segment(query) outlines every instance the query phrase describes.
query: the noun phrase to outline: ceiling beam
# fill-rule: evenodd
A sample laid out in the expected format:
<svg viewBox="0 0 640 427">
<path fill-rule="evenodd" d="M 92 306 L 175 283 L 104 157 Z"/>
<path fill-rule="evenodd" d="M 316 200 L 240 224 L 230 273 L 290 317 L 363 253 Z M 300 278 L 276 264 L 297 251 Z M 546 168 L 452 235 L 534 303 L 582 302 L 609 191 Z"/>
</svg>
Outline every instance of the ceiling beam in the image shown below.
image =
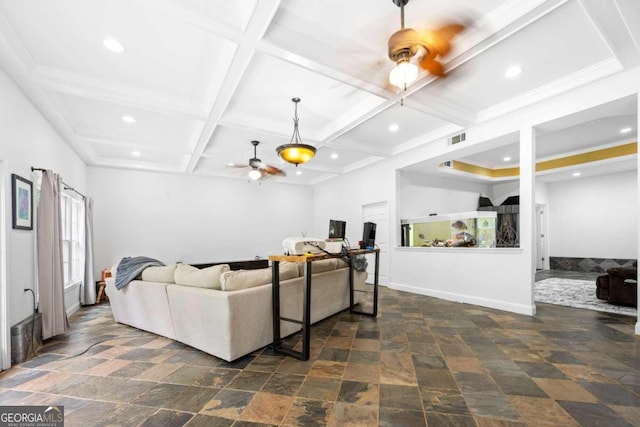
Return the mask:
<svg viewBox="0 0 640 427">
<path fill-rule="evenodd" d="M 198 140 L 193 153 L 187 165 L 186 172 L 191 173 L 195 170 L 197 163 L 217 126 L 242 77 L 246 71 L 259 43 L 278 9 L 280 4 L 280 0 L 260 0 L 257 4 L 246 31 L 241 40 L 217 97 L 214 102 L 203 130 Z"/>
</svg>

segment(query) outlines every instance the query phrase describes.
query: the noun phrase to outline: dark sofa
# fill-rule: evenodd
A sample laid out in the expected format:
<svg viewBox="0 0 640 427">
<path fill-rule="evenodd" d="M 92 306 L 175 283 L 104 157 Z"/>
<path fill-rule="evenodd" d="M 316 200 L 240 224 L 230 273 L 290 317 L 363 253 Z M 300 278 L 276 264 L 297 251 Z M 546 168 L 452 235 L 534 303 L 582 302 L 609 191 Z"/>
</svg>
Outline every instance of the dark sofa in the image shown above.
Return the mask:
<svg viewBox="0 0 640 427">
<path fill-rule="evenodd" d="M 605 300 L 612 304 L 633 307 L 637 307 L 637 262 L 634 262 L 632 267 L 619 267 L 607 269 L 607 274 L 598 277 L 596 281 L 596 295 L 598 299 Z"/>
</svg>

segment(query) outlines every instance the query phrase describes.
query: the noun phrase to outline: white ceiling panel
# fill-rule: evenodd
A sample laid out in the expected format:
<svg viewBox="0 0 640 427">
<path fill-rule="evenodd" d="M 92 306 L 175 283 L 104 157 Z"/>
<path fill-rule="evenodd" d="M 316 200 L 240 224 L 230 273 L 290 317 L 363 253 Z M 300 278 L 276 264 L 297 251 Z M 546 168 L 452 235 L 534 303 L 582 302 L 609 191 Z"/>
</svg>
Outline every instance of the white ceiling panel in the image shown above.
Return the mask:
<svg viewBox="0 0 640 427">
<path fill-rule="evenodd" d="M 202 131 L 204 122 L 187 116 L 180 116 L 130 107 L 76 96 L 59 94 L 60 105 L 70 117 L 70 121 L 78 136 L 108 140 L 118 143 L 126 142 L 141 147 L 149 147 L 174 150 L 187 154 L 193 147 L 189 144 L 193 144 Z M 135 123 L 128 123 L 122 120 L 125 115 L 135 119 Z"/>
<path fill-rule="evenodd" d="M 362 161 L 365 156 L 363 156 L 362 152 L 342 148 L 342 147 L 331 144 L 319 148 L 313 162 L 303 165 L 305 169 L 309 169 L 332 172 L 337 174 L 343 172 L 348 169 L 350 165 Z"/>
<path fill-rule="evenodd" d="M 175 153 L 150 149 L 141 148 L 141 149 L 124 145 L 118 146 L 112 144 L 100 143 L 94 143 L 93 146 L 97 156 L 102 161 L 111 163 L 115 163 L 123 161 L 135 164 L 147 164 L 162 165 L 173 168 L 173 170 L 179 170 L 184 167 L 188 160 L 188 156 L 184 154 L 180 155 Z"/>
<path fill-rule="evenodd" d="M 371 150 L 387 156 L 391 156 L 395 147 L 401 144 L 431 133 L 447 126 L 448 122 L 413 109 L 409 107 L 396 104 L 382 111 L 373 119 L 366 121 L 332 141 L 332 146 L 341 146 L 348 147 L 358 150 Z"/>
<path fill-rule="evenodd" d="M 253 149 L 251 141 L 256 140 L 260 142 L 258 150 L 261 153 L 272 149 L 275 153 L 275 147 L 289 142 L 289 138 L 266 133 L 246 127 L 237 127 L 218 125 L 215 129 L 203 153 L 205 157 L 227 156 L 231 153 L 236 153 L 245 154 Z M 291 124 L 291 130 L 293 130 L 293 124 Z"/>
<path fill-rule="evenodd" d="M 221 120 L 234 124 L 250 122 L 255 129 L 268 129 L 276 133 L 286 135 L 291 133 L 294 113 L 294 103 L 290 100 L 296 96 L 301 99 L 298 108 L 301 136 L 312 141 L 321 141 L 342 125 L 346 118 L 357 117 L 366 111 L 384 103 L 383 99 L 302 67 L 268 55 L 257 54 L 251 62 L 242 81 Z"/>
<path fill-rule="evenodd" d="M 80 80 L 87 75 L 94 81 L 107 85 L 134 88 L 139 91 L 161 92 L 173 96 L 190 98 L 203 103 L 213 82 L 212 75 L 220 80 L 234 53 L 234 44 L 147 7 L 140 3 L 123 0 L 93 0 L 87 1 L 65 0 L 50 2 L 26 2 L 37 3 L 37 7 L 26 8 L 13 2 L 3 2 L 3 10 L 37 67 L 64 72 Z M 114 53 L 102 47 L 104 38 L 112 38 L 120 42 L 124 49 L 122 53 Z"/>
<path fill-rule="evenodd" d="M 180 14 L 185 21 L 192 22 L 207 19 L 219 25 L 223 25 L 237 32 L 244 32 L 255 10 L 257 0 L 227 1 L 229 0 L 181 0 L 177 2 L 162 0 L 145 0 L 145 5 L 150 7 L 152 5 L 174 15 Z M 180 8 L 191 11 L 192 15 L 184 13 L 180 13 Z M 218 32 L 222 30 L 218 28 L 210 30 Z"/>
<path fill-rule="evenodd" d="M 577 2 L 568 2 L 547 14 L 449 72 L 445 79 L 441 79 L 425 87 L 414 99 L 418 101 L 441 98 L 474 111 L 481 111 L 514 98 L 526 96 L 534 91 L 594 66 L 612 57 L 611 51 Z M 513 66 L 520 66 L 523 72 L 513 80 L 505 78 L 506 69 Z M 491 83 L 496 81 L 500 86 Z"/>
</svg>

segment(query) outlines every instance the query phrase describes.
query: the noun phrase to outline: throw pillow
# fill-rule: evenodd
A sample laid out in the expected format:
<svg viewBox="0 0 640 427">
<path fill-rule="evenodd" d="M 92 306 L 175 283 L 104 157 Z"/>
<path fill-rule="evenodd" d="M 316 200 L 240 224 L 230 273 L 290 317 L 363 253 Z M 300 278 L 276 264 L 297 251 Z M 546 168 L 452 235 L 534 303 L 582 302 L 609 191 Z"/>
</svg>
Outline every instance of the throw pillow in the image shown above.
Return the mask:
<svg viewBox="0 0 640 427">
<path fill-rule="evenodd" d="M 272 282 L 272 267 L 252 270 L 245 270 L 229 271 L 222 274 L 221 281 L 221 289 L 225 291 L 231 291 L 249 288 L 269 284 Z M 280 282 L 298 277 L 298 271 L 295 263 L 281 263 L 279 271 L 280 275 Z"/>
<path fill-rule="evenodd" d="M 220 278 L 222 274 L 230 269 L 229 264 L 222 264 L 202 269 L 199 269 L 190 265 L 182 264 L 178 264 L 174 275 L 176 284 L 181 285 L 206 288 L 215 289 L 221 289 L 221 285 Z"/>
<path fill-rule="evenodd" d="M 177 266 L 174 263 L 173 265 L 161 266 L 155 266 L 149 267 L 143 270 L 142 275 L 142 280 L 145 281 L 165 283 L 174 283 L 174 274 Z"/>
</svg>

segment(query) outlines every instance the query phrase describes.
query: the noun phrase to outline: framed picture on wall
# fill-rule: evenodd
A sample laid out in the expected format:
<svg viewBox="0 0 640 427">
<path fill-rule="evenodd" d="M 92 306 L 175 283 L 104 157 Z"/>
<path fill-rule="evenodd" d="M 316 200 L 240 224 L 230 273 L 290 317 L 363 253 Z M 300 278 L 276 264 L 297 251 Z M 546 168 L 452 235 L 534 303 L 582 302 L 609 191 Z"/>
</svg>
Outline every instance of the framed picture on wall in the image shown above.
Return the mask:
<svg viewBox="0 0 640 427">
<path fill-rule="evenodd" d="M 31 230 L 33 229 L 33 189 L 32 182 L 12 173 L 12 200 L 13 204 L 12 209 L 12 223 L 14 229 Z"/>
</svg>

